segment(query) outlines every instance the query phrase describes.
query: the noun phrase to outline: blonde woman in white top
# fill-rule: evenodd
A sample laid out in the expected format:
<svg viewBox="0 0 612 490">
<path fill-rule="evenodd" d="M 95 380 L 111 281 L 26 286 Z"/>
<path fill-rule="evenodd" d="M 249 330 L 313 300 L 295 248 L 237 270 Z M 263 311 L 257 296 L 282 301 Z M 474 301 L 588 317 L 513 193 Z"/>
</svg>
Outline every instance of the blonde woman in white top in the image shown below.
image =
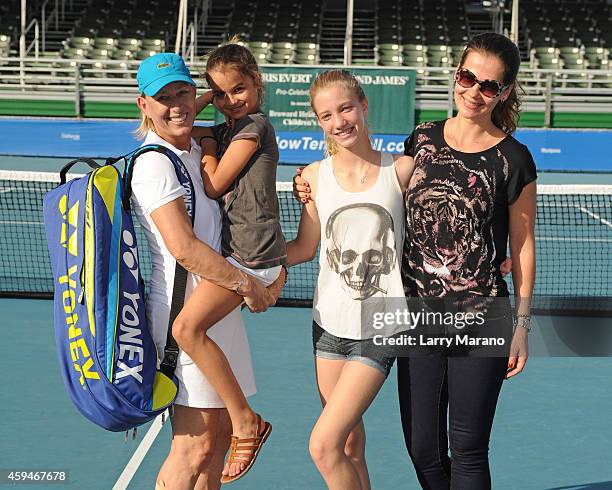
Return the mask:
<svg viewBox="0 0 612 490">
<path fill-rule="evenodd" d="M 202 279 L 239 294 L 253 312 L 263 311 L 276 301 L 282 286 L 283 276 L 268 290 L 257 280 L 233 266 L 219 254 L 221 245 L 221 214 L 217 203 L 206 196 L 200 172 L 201 147 L 190 137 L 196 113 L 196 85 L 182 59 L 173 53 L 159 53 L 142 61 L 138 73 L 140 95 L 136 102 L 142 114 L 139 135 L 146 138 L 144 144 L 159 144 L 174 152 L 183 162 L 193 183 L 196 203 L 194 225 L 189 221 L 183 198 L 185 191 L 180 184 L 170 160 L 154 151 L 142 155 L 134 168 L 132 204 L 146 235 L 152 256 L 153 268 L 147 305 L 147 315 L 157 347 L 163 353 L 167 332 L 175 266 L 177 262 L 189 271 L 185 297 L 186 304 Z M 233 379 L 243 399 L 254 394 L 256 390 L 248 341 L 240 311 L 236 308 L 208 329 L 186 332 L 173 326 L 173 334 L 181 350 L 175 374 L 180 385 L 172 419 L 172 442 L 169 453 L 157 477 L 156 488 L 177 490 L 202 488 L 219 489 L 224 459 L 233 429 L 220 391 L 227 393 L 229 375 Z M 226 373 L 202 373 L 191 357 L 205 349 L 225 359 Z"/>
<path fill-rule="evenodd" d="M 365 433 L 362 416 L 380 389 L 395 359 L 373 347 L 364 319 L 390 308 L 392 299 L 404 298 L 400 270 L 404 216 L 403 194 L 413 170 L 413 160 L 409 157 L 397 157 L 376 151 L 372 148 L 367 127 L 368 101 L 358 81 L 348 72 L 340 69 L 319 73 L 310 90 L 312 108 L 325 135 L 329 157 L 304 168 L 303 177 L 310 185 L 312 199 L 304 204 L 297 238 L 288 244 L 288 265 L 293 265 L 313 259 L 320 242 L 320 269 L 313 305 L 313 341 L 318 389 L 324 408 L 311 434 L 310 443 L 311 456 L 330 489 L 370 489 L 370 484 L 365 457 Z"/>
</svg>

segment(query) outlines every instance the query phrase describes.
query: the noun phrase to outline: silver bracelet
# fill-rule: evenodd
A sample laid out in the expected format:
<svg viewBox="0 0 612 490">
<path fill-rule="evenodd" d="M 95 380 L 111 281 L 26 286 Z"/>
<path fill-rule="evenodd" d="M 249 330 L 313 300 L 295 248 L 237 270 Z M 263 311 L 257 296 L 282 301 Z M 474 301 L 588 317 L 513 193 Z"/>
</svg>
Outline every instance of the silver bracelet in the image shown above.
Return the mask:
<svg viewBox="0 0 612 490">
<path fill-rule="evenodd" d="M 527 332 L 530 332 L 532 327 L 531 324 L 531 315 L 517 315 L 516 320 L 516 325 L 517 327 L 521 327 L 527 330 Z"/>
</svg>

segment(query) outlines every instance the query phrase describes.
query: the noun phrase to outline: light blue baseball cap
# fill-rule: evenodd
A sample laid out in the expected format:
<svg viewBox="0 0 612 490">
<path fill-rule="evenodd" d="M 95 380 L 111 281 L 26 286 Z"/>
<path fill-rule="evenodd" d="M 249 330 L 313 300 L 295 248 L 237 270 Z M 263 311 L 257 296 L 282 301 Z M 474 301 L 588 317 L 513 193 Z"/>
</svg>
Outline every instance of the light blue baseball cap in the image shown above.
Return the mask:
<svg viewBox="0 0 612 490">
<path fill-rule="evenodd" d="M 140 64 L 137 74 L 137 79 L 140 92 L 148 96 L 153 96 L 166 85 L 173 82 L 180 81 L 196 86 L 196 84 L 191 77 L 190 73 L 182 58 L 174 53 L 158 53 L 143 60 Z"/>
</svg>

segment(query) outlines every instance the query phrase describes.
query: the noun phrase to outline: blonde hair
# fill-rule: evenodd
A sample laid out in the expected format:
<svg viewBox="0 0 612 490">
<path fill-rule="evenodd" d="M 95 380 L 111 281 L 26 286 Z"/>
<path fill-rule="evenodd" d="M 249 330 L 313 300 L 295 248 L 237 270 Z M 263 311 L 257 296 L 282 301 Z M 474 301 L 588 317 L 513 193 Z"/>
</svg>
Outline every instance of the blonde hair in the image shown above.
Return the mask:
<svg viewBox="0 0 612 490">
<path fill-rule="evenodd" d="M 137 129 L 133 131 L 134 136 L 139 140 L 141 140 L 145 138 L 149 130 L 156 132 L 156 129 L 152 119 L 141 111 L 141 120 L 140 124 Z M 144 97 L 144 94 L 141 95 Z"/>
<path fill-rule="evenodd" d="M 316 116 L 314 105 L 314 99 L 320 91 L 332 85 L 336 84 L 340 86 L 357 98 L 361 103 L 367 98 L 359 82 L 353 74 L 346 70 L 338 69 L 334 69 L 319 72 L 309 89 L 311 107 Z M 332 156 L 338 152 L 338 147 L 331 137 L 325 134 L 326 156 Z M 370 132 L 366 125 L 366 133 L 369 140 Z"/>
</svg>

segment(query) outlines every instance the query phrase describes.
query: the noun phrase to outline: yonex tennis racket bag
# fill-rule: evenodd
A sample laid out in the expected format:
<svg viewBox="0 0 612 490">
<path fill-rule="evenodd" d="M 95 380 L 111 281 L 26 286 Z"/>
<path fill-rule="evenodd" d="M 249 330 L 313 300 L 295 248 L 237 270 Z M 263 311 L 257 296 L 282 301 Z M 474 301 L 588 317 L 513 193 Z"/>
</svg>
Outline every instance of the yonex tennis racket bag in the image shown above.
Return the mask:
<svg viewBox="0 0 612 490">
<path fill-rule="evenodd" d="M 177 383 L 174 374 L 178 352 L 176 344 L 168 345 L 161 369 L 157 368 L 158 359 L 155 345 L 147 326 L 145 311 L 144 284 L 140 274 L 138 249 L 129 203 L 132 169 L 138 157 L 148 151 L 159 151 L 171 160 L 181 183 L 186 189 L 186 203 L 193 224 L 193 187 L 188 173 L 180 159 L 171 151 L 160 145 L 147 145 L 128 156 L 109 160 L 102 166 L 89 159 L 79 159 L 67 164 L 60 173 L 61 184 L 44 197 L 44 219 L 54 281 L 54 317 L 56 342 L 63 379 L 71 399 L 82 414 L 97 425 L 112 431 L 124 431 L 147 422 L 161 413 L 172 404 L 177 394 Z M 168 338 L 172 340 L 170 327 L 184 300 L 186 273 L 181 266 L 183 276 L 175 280 L 175 291 Z M 68 170 L 82 160 L 95 170 L 86 175 L 66 182 Z M 116 164 L 124 158 L 125 168 L 123 175 Z"/>
</svg>

